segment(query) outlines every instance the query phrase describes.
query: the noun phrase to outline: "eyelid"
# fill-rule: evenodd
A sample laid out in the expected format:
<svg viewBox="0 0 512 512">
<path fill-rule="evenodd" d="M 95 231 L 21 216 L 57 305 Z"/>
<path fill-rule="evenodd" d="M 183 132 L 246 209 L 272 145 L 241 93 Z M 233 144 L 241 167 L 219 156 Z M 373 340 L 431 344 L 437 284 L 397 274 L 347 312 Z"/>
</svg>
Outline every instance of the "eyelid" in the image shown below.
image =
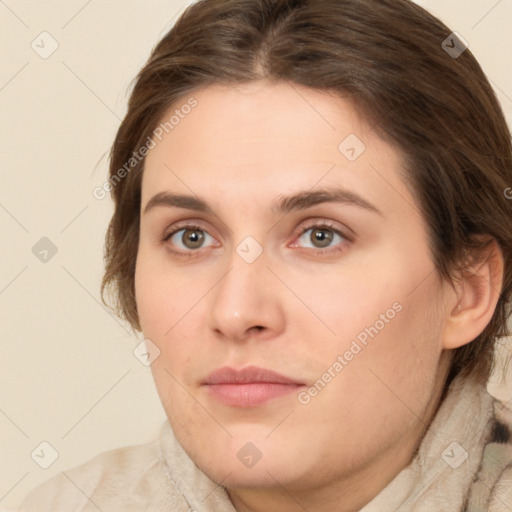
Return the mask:
<svg viewBox="0 0 512 512">
<path fill-rule="evenodd" d="M 348 235 L 346 231 L 354 232 L 350 228 L 346 227 L 342 228 L 338 227 L 338 224 L 333 221 L 322 219 L 317 218 L 315 219 L 310 219 L 304 223 L 300 224 L 294 232 L 293 236 L 295 240 L 301 236 L 307 231 L 312 228 L 329 229 L 343 237 L 347 242 L 354 242 L 354 235 Z M 321 250 L 320 248 L 317 250 Z"/>
<path fill-rule="evenodd" d="M 186 219 L 188 220 L 179 221 L 173 224 L 164 230 L 164 234 L 161 236 L 164 241 L 169 239 L 172 235 L 179 231 L 183 229 L 195 229 L 207 232 L 211 236 L 215 238 L 210 232 L 210 228 L 207 228 L 200 220 L 190 219 Z"/>
</svg>

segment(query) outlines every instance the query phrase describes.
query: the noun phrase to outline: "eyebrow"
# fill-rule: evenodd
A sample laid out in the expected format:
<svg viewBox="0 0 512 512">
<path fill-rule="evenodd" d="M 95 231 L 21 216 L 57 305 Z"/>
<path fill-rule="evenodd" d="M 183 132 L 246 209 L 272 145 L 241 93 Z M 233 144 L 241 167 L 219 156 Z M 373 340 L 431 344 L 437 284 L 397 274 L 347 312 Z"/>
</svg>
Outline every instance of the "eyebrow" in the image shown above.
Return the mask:
<svg viewBox="0 0 512 512">
<path fill-rule="evenodd" d="M 289 196 L 280 196 L 277 202 L 273 204 L 272 211 L 276 214 L 287 214 L 293 211 L 304 210 L 323 203 L 333 203 L 353 205 L 382 216 L 385 216 L 378 208 L 356 193 L 340 187 L 334 188 L 325 188 L 313 191 L 301 191 Z M 201 212 L 211 212 L 212 210 L 206 201 L 196 196 L 175 194 L 168 192 L 162 192 L 157 194 L 149 200 L 143 212 L 145 214 L 151 210 L 158 207 L 165 207 L 186 209 Z"/>
</svg>

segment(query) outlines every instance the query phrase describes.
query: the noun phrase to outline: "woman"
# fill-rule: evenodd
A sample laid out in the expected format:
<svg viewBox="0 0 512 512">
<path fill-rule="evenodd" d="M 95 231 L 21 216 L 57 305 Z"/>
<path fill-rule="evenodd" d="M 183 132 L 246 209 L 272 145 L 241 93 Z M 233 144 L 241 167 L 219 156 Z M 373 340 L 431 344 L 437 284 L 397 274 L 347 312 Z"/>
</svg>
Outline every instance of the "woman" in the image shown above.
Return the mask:
<svg viewBox="0 0 512 512">
<path fill-rule="evenodd" d="M 463 39 L 419 7 L 406 0 L 203 0 L 190 7 L 157 46 L 139 75 L 111 152 L 110 177 L 105 190 L 111 192 L 116 206 L 106 241 L 106 271 L 102 287 L 112 290 L 120 312 L 146 338 L 147 356 L 168 419 L 157 442 L 110 451 L 45 483 L 28 497 L 20 510 L 281 511 L 512 511 L 512 458 L 510 405 L 494 400 L 486 391 L 497 341 L 508 335 L 512 281 L 512 203 L 507 192 L 512 182 L 511 137 L 493 91 Z"/>
</svg>

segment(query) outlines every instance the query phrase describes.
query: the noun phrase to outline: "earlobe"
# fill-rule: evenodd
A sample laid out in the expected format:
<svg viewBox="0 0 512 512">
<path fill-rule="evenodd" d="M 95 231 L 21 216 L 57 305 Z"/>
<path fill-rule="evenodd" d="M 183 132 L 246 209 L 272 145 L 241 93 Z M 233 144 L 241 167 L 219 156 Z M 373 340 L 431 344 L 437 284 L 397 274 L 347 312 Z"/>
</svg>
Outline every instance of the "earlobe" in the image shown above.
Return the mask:
<svg viewBox="0 0 512 512">
<path fill-rule="evenodd" d="M 502 289 L 504 265 L 503 253 L 497 241 L 493 240 L 484 250 L 479 250 L 479 256 L 474 258 L 458 276 L 455 292 L 451 294 L 451 300 L 447 302 L 446 313 L 442 344 L 444 349 L 455 349 L 467 344 L 479 336 L 492 319 Z"/>
</svg>

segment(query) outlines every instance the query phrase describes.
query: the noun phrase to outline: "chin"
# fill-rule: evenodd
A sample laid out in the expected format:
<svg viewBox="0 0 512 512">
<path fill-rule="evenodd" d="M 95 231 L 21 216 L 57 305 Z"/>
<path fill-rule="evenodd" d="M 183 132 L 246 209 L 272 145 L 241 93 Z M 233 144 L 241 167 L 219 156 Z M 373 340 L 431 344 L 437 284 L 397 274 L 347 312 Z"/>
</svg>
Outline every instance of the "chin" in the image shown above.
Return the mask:
<svg viewBox="0 0 512 512">
<path fill-rule="evenodd" d="M 236 451 L 231 454 L 222 456 L 216 461 L 210 460 L 203 465 L 201 461 L 195 460 L 196 465 L 212 480 L 218 484 L 231 489 L 257 489 L 272 488 L 278 485 L 287 485 L 296 481 L 301 476 L 293 474 L 293 466 L 288 459 L 281 454 L 281 460 L 271 457 L 263 457 L 251 467 L 245 465 L 238 460 Z"/>
<path fill-rule="evenodd" d="M 220 437 L 208 440 L 209 451 L 201 451 L 195 442 L 190 450 L 184 446 L 189 455 L 198 467 L 211 479 L 220 485 L 230 488 L 270 488 L 278 485 L 286 485 L 295 483 L 307 477 L 308 472 L 307 455 L 297 447 L 296 443 L 288 444 L 282 440 L 286 438 L 285 431 L 281 432 L 281 436 L 272 439 L 273 434 L 269 435 L 270 430 L 259 425 L 249 425 L 245 424 L 229 429 L 233 437 L 229 437 L 221 432 Z"/>
</svg>

